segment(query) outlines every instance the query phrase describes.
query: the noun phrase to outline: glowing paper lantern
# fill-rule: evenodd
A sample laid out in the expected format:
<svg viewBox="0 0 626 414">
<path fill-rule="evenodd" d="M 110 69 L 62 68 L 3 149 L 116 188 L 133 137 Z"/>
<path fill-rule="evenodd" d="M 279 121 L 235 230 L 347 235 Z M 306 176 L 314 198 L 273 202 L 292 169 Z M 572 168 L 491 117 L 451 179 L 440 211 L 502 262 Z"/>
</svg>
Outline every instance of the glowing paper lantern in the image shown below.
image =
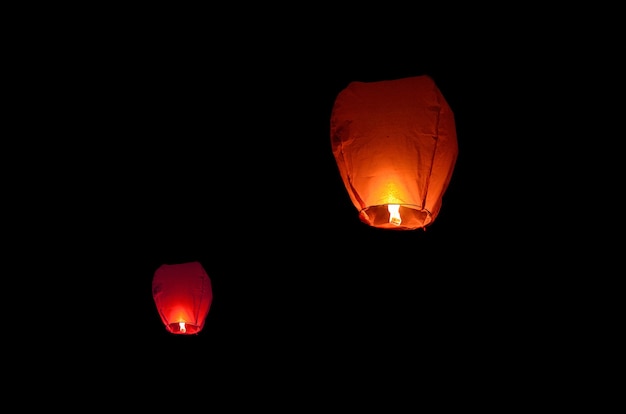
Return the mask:
<svg viewBox="0 0 626 414">
<path fill-rule="evenodd" d="M 163 264 L 155 272 L 152 283 L 152 295 L 162 321 L 168 331 L 174 334 L 197 334 L 202 330 L 212 302 L 212 287 L 210 279 L 202 266 L 198 261 L 179 264 Z"/>
<path fill-rule="evenodd" d="M 336 96 L 331 117 L 331 138 L 332 150 L 343 182 L 362 222 L 377 228 L 403 230 L 412 230 L 426 227 L 434 221 L 440 211 L 443 196 L 450 182 L 458 154 L 458 147 L 454 116 L 446 100 L 431 78 L 427 75 L 406 78 L 373 82 L 352 82 Z"/>
</svg>

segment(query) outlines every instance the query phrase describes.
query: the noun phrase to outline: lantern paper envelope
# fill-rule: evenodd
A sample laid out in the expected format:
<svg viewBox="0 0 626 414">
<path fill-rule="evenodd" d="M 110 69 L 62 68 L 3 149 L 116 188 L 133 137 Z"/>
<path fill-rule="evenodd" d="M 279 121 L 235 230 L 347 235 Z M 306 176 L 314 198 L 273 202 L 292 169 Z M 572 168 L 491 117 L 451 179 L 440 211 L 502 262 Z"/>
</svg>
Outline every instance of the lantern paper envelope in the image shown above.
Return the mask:
<svg viewBox="0 0 626 414">
<path fill-rule="evenodd" d="M 425 75 L 400 79 L 372 82 L 351 82 L 336 98 L 332 109 L 330 129 L 332 150 L 342 179 L 352 202 L 357 209 L 361 221 L 376 228 L 403 230 L 412 230 L 426 227 L 434 221 L 440 211 L 443 196 L 450 182 L 458 154 L 458 147 L 454 117 L 450 107 L 431 77 Z"/>
<path fill-rule="evenodd" d="M 211 305 L 213 296 L 211 281 L 201 264 L 198 261 L 178 264 L 163 264 L 155 272 L 152 283 L 152 295 L 162 321 L 168 331 L 174 334 L 197 334 L 202 330 Z"/>
</svg>

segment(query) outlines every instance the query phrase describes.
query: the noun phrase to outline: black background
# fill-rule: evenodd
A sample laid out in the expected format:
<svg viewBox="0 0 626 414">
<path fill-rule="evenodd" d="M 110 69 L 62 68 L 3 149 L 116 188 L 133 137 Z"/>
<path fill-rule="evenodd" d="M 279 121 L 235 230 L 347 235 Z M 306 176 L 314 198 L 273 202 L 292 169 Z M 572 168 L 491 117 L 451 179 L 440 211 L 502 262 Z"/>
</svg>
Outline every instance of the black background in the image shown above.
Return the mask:
<svg viewBox="0 0 626 414">
<path fill-rule="evenodd" d="M 36 146 L 25 140 L 30 165 L 38 167 L 33 179 L 23 208 L 36 210 L 13 241 L 32 263 L 27 272 L 41 294 L 29 323 L 37 338 L 39 369 L 52 377 L 67 371 L 74 379 L 107 383 L 89 388 L 119 397 L 145 393 L 145 401 L 188 399 L 207 402 L 237 393 L 231 404 L 244 404 L 259 397 L 284 399 L 286 394 L 313 405 L 337 398 L 348 403 L 362 392 L 383 405 L 390 394 L 407 401 L 418 388 L 444 392 L 437 384 L 455 382 L 470 383 L 478 372 L 495 378 L 532 367 L 537 356 L 553 350 L 546 345 L 567 310 L 557 307 L 558 281 L 544 279 L 533 264 L 552 254 L 550 233 L 519 239 L 535 222 L 527 206 L 544 197 L 536 191 L 542 174 L 523 174 L 531 149 L 528 138 L 545 120 L 527 107 L 528 98 L 551 102 L 551 95 L 539 86 L 561 75 L 547 67 L 537 76 L 537 64 L 519 44 L 504 50 L 482 39 L 457 36 L 450 42 L 438 32 L 404 30 L 334 33 L 332 21 L 321 36 L 295 24 L 239 36 L 237 30 L 207 30 L 207 23 L 163 19 L 151 22 L 146 17 L 141 24 L 101 25 L 86 38 L 74 29 L 61 39 L 37 38 L 37 62 L 26 71 L 39 98 L 31 102 L 45 113 L 29 123 L 44 131 Z M 360 222 L 341 181 L 330 149 L 330 116 L 335 96 L 352 81 L 376 81 L 422 75 L 431 75 L 454 111 L 460 154 L 438 218 L 426 231 L 395 232 L 370 228 Z M 193 336 L 172 335 L 163 328 L 151 296 L 151 279 L 160 264 L 200 261 L 212 280 L 214 299 L 203 331 Z"/>
</svg>

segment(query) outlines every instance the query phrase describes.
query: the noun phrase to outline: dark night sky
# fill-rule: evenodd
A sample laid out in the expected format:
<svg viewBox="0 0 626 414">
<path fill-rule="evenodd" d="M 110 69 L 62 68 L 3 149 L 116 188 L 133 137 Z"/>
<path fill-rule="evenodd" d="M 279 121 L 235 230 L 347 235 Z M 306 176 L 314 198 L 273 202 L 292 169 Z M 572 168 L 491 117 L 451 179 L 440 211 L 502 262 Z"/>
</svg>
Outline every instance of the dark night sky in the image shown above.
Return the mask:
<svg viewBox="0 0 626 414">
<path fill-rule="evenodd" d="M 531 125 L 521 126 L 511 106 L 520 105 L 512 99 L 531 85 L 514 77 L 510 61 L 449 52 L 444 45 L 406 41 L 406 47 L 392 49 L 389 42 L 363 39 L 287 42 L 284 36 L 253 39 L 227 47 L 220 41 L 178 31 L 175 35 L 142 33 L 111 43 L 109 38 L 95 40 L 78 65 L 61 71 L 68 83 L 49 87 L 70 100 L 72 111 L 50 119 L 51 126 L 73 139 L 59 139 L 48 147 L 64 154 L 36 184 L 56 194 L 50 209 L 38 219 L 44 232 L 34 246 L 46 254 L 38 273 L 58 275 L 39 284 L 47 294 L 50 329 L 41 336 L 65 343 L 66 350 L 95 355 L 84 374 L 119 372 L 130 382 L 166 373 L 206 372 L 213 387 L 253 389 L 268 377 L 295 391 L 297 382 L 320 374 L 332 389 L 352 385 L 371 387 L 398 370 L 429 372 L 433 376 L 447 370 L 474 371 L 486 360 L 524 361 L 508 359 L 515 344 L 532 342 L 524 333 L 534 321 L 533 309 L 542 308 L 543 294 L 527 295 L 538 276 L 516 277 L 523 269 L 513 235 L 526 225 L 513 210 L 516 169 L 510 156 L 525 152 L 520 144 Z M 426 231 L 395 232 L 370 228 L 360 222 L 340 179 L 330 147 L 330 115 L 335 96 L 352 81 L 378 81 L 426 74 L 432 77 L 454 111 L 459 145 L 458 161 L 439 216 Z M 151 296 L 151 278 L 160 264 L 200 261 L 212 280 L 214 298 L 203 332 L 191 337 L 168 334 L 162 325 Z M 503 142 L 502 131 L 513 125 L 517 128 Z M 75 329 L 58 328 L 70 319 Z M 198 382 L 196 393 L 209 385 Z M 45 143 L 38 156 L 47 157 Z M 71 127 L 64 122 L 71 113 Z"/>
<path fill-rule="evenodd" d="M 480 279 L 473 281 L 481 256 L 465 254 L 478 243 L 474 233 L 488 226 L 489 207 L 482 203 L 493 178 L 483 175 L 489 136 L 483 96 L 475 95 L 481 87 L 463 68 L 416 57 L 407 61 L 348 55 L 341 61 L 319 63 L 302 52 L 276 69 L 259 60 L 253 67 L 228 67 L 187 56 L 188 50 L 135 55 L 127 67 L 120 67 L 102 91 L 111 104 L 98 117 L 103 122 L 97 150 L 83 161 L 92 174 L 83 199 L 94 212 L 84 232 L 103 234 L 96 251 L 99 263 L 112 272 L 105 281 L 112 294 L 122 293 L 123 301 L 116 303 L 132 316 L 132 332 L 123 333 L 168 342 L 184 341 L 164 334 L 151 300 L 150 281 L 159 264 L 200 260 L 214 282 L 215 299 L 204 331 L 193 342 L 229 341 L 234 336 L 283 335 L 345 336 L 347 340 L 372 329 L 391 329 L 385 325 L 424 322 L 423 314 L 425 302 L 437 318 L 451 319 L 455 313 L 481 312 L 480 305 L 467 299 L 468 290 L 480 294 Z M 388 232 L 367 228 L 357 217 L 340 180 L 330 148 L 329 124 L 332 105 L 337 94 L 352 80 L 373 81 L 420 75 L 432 75 L 455 113 L 460 151 L 457 165 L 439 217 L 426 231 Z"/>
<path fill-rule="evenodd" d="M 605 213 L 604 188 L 591 180 L 592 161 L 604 160 L 618 134 L 597 132 L 610 118 L 621 119 L 598 89 L 615 94 L 606 74 L 619 65 L 602 62 L 608 42 L 589 38 L 589 21 L 526 8 L 507 14 L 473 8 L 470 12 L 446 5 L 443 11 L 389 7 L 303 10 L 260 3 L 244 5 L 231 16 L 214 5 L 210 11 L 141 8 L 31 10 L 8 36 L 6 67 L 15 71 L 5 81 L 19 92 L 11 98 L 4 118 L 17 123 L 4 140 L 5 284 L 5 376 L 8 386 L 33 397 L 19 402 L 64 407 L 80 403 L 80 411 L 158 408 L 249 411 L 251 406 L 291 412 L 365 409 L 388 413 L 459 403 L 463 405 L 528 404 L 576 376 L 580 359 L 591 354 L 579 344 L 599 336 L 582 331 L 581 325 L 597 325 L 607 283 L 599 293 L 587 288 L 608 272 L 594 254 L 607 237 L 586 237 L 586 228 L 615 231 L 609 226 L 593 226 Z M 427 230 L 398 232 L 373 229 L 360 222 L 340 179 L 330 145 L 330 115 L 336 95 L 352 81 L 377 81 L 429 74 L 454 110 L 460 154 L 438 218 Z M 158 266 L 199 260 L 212 280 L 214 299 L 203 331 L 194 336 L 171 335 L 163 327 L 151 295 L 151 280 Z M 593 149 L 605 152 L 590 158 Z"/>
<path fill-rule="evenodd" d="M 492 276 L 486 273 L 495 264 L 488 252 L 495 228 L 488 222 L 491 208 L 483 203 L 494 178 L 483 174 L 489 137 L 483 96 L 478 96 L 480 77 L 471 77 L 464 68 L 418 58 L 399 60 L 354 55 L 323 64 L 300 53 L 276 69 L 259 60 L 251 70 L 244 67 L 216 69 L 174 52 L 174 56 L 155 54 L 135 68 L 129 94 L 112 112 L 128 121 L 115 126 L 122 138 L 102 144 L 115 153 L 105 161 L 101 184 L 111 185 L 101 199 L 109 209 L 100 225 L 105 245 L 106 291 L 112 295 L 107 312 L 128 317 L 126 329 L 110 324 L 97 329 L 107 337 L 149 342 L 153 347 L 215 347 L 219 352 L 266 353 L 279 360 L 286 358 L 284 347 L 298 353 L 314 346 L 320 355 L 364 347 L 363 352 L 408 352 L 414 340 L 436 352 L 458 340 L 468 341 L 501 325 L 502 314 L 489 314 L 489 308 L 506 301 L 511 285 L 494 294 Z M 369 228 L 360 222 L 340 180 L 330 148 L 329 124 L 332 105 L 337 94 L 352 80 L 375 81 L 425 74 L 433 77 L 455 113 L 460 151 L 457 165 L 439 217 L 426 231 L 391 232 Z M 204 330 L 195 337 L 174 337 L 163 329 L 150 294 L 152 274 L 160 264 L 200 260 L 213 282 L 214 300 Z"/>
</svg>

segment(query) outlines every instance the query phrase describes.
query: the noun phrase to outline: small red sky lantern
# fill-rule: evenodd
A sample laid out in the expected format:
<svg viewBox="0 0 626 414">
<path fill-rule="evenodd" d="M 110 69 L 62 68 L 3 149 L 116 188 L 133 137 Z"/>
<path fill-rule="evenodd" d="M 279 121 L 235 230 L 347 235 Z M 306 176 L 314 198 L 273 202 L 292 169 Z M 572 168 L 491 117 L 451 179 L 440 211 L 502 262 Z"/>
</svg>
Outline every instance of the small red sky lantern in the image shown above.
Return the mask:
<svg viewBox="0 0 626 414">
<path fill-rule="evenodd" d="M 174 334 L 197 334 L 202 330 L 212 302 L 212 287 L 210 279 L 202 266 L 198 261 L 178 264 L 163 264 L 155 272 L 152 283 L 152 295 L 162 321 L 168 331 Z"/>
<path fill-rule="evenodd" d="M 400 79 L 372 82 L 352 82 L 336 96 L 331 117 L 331 139 L 332 149 L 342 179 L 361 221 L 376 228 L 401 230 L 412 230 L 426 227 L 434 221 L 440 211 L 443 196 L 450 182 L 458 154 L 458 147 L 454 117 L 451 109 L 431 77 L 425 75 Z"/>
</svg>

